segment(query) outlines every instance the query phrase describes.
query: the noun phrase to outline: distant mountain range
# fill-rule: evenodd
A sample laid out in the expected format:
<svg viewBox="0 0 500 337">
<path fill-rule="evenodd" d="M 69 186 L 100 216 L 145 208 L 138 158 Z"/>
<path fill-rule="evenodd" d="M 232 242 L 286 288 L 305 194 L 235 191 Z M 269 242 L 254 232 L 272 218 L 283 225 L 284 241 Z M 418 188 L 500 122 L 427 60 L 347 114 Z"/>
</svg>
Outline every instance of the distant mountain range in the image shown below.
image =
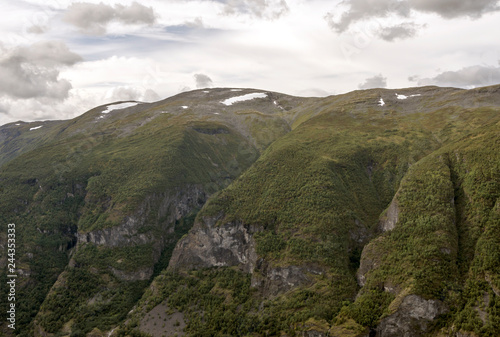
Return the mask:
<svg viewBox="0 0 500 337">
<path fill-rule="evenodd" d="M 0 127 L 0 310 L 4 313 L 15 303 L 15 331 L 2 317 L 0 336 L 292 336 L 325 337 L 500 336 L 500 85 L 469 90 L 434 87 L 365 90 L 323 98 L 296 97 L 262 90 L 218 88 L 186 92 L 155 103 L 119 102 L 94 108 L 73 120 L 11 123 Z M 15 224 L 15 256 L 9 248 L 9 224 Z M 15 278 L 15 301 L 8 300 L 11 278 Z"/>
</svg>

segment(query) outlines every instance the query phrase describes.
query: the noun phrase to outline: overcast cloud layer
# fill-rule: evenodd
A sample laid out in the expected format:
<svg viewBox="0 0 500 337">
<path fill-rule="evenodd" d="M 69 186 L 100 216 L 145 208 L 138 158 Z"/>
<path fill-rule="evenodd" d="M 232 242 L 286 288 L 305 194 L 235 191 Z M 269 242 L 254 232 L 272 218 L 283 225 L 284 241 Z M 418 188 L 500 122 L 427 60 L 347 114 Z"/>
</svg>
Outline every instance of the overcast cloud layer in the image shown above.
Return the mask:
<svg viewBox="0 0 500 337">
<path fill-rule="evenodd" d="M 97 105 L 126 100 L 155 101 L 189 89 L 217 87 L 248 87 L 306 96 L 320 96 L 343 93 L 354 90 L 384 87 L 395 88 L 425 85 L 436 85 L 469 88 L 500 83 L 500 49 L 496 32 L 500 16 L 499 0 L 336 0 L 176 0 L 114 1 L 4 0 L 0 5 L 4 17 L 0 22 L 0 124 L 21 120 L 65 119 L 74 117 Z"/>
</svg>

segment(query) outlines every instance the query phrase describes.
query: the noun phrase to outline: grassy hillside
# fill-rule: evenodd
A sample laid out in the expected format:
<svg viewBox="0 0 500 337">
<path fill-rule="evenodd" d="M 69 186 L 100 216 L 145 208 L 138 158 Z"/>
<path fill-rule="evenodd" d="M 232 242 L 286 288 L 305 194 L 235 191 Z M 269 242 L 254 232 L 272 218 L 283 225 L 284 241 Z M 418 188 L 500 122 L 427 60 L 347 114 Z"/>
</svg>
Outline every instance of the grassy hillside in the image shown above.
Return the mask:
<svg viewBox="0 0 500 337">
<path fill-rule="evenodd" d="M 0 147 L 0 229 L 3 234 L 8 223 L 16 223 L 20 239 L 17 252 L 19 280 L 18 320 L 20 336 L 92 336 L 137 336 L 146 334 L 146 317 L 157 311 L 158 336 L 183 325 L 186 336 L 258 336 L 315 334 L 362 337 L 397 312 L 405 296 L 414 295 L 441 302 L 448 310 L 428 327 L 433 335 L 467 331 L 483 337 L 499 335 L 499 244 L 498 237 L 500 181 L 499 171 L 500 86 L 469 90 L 429 87 L 394 90 L 376 89 L 323 98 L 298 98 L 265 91 L 266 97 L 225 106 L 226 98 L 263 91 L 251 90 L 212 89 L 184 93 L 156 103 L 144 103 L 103 114 L 106 106 L 98 107 L 73 120 L 52 123 L 30 132 L 24 125 L 7 125 L 10 139 Z M 173 252 L 183 241 L 200 242 L 191 227 L 204 228 L 206 219 L 216 219 L 215 227 L 229 230 L 240 223 L 249 227 L 257 258 L 249 274 L 243 264 L 194 270 L 189 266 L 166 269 Z M 5 255 L 0 255 L 0 266 L 5 266 Z"/>
<path fill-rule="evenodd" d="M 224 88 L 207 94 L 201 91 L 184 94 L 153 104 L 141 104 L 104 113 L 106 106 L 98 107 L 73 120 L 47 123 L 37 130 L 29 130 L 25 124 L 4 126 L 3 130 L 17 128 L 0 152 L 3 163 L 0 175 L 1 227 L 4 234 L 8 223 L 17 224 L 18 244 L 16 253 L 19 278 L 18 293 L 17 332 L 26 337 L 44 331 L 51 333 L 90 332 L 93 328 L 108 329 L 122 320 L 149 283 L 149 278 L 166 266 L 174 244 L 191 226 L 193 217 L 209 195 L 229 184 L 253 163 L 267 144 L 289 130 L 288 124 L 279 114 L 283 111 L 269 98 L 255 105 L 243 102 L 239 105 L 225 106 L 220 101 L 239 94 Z M 2 269 L 7 265 L 3 249 L 0 258 Z M 274 99 L 288 101 L 285 95 L 277 95 Z M 17 152 L 5 150 L 16 143 Z M 2 294 L 7 290 L 3 282 Z"/>
<path fill-rule="evenodd" d="M 305 331 L 334 332 L 341 336 L 355 336 L 376 328 L 380 320 L 394 312 L 404 296 L 412 294 L 444 301 L 452 310 L 433 329 L 476 331 L 477 335 L 492 336 L 499 333 L 495 291 L 498 287 L 490 276 L 490 291 L 484 276 L 475 276 L 486 262 L 475 262 L 480 255 L 493 269 L 497 249 L 492 227 L 498 217 L 498 162 L 497 147 L 500 116 L 494 98 L 489 103 L 484 93 L 497 88 L 466 91 L 451 89 L 419 88 L 406 90 L 407 94 L 421 92 L 417 102 L 397 100 L 394 91 L 375 90 L 332 97 L 315 102 L 307 113 L 296 118 L 293 131 L 273 143 L 252 167 L 233 183 L 210 199 L 197 216 L 199 222 L 208 217 L 217 217 L 219 226 L 241 222 L 262 229 L 254 234 L 259 261 L 252 275 L 252 281 L 261 278 L 259 264 L 267 269 L 289 266 L 316 266 L 322 273 L 306 275 L 311 282 L 270 298 L 265 290 L 241 283 L 220 288 L 217 282 L 205 283 L 227 273 L 239 273 L 231 268 L 189 272 L 179 275 L 167 273 L 156 280 L 153 293 L 145 293 L 140 307 L 124 330 L 130 332 L 148 310 L 165 300 L 178 311 L 185 312 L 188 335 L 293 335 Z M 394 230 L 381 234 L 379 223 L 396 194 L 400 217 Z M 376 268 L 370 270 L 361 289 L 355 277 L 364 247 L 363 258 L 376 260 Z M 484 324 L 468 315 L 484 294 L 488 294 L 488 318 Z M 468 189 L 483 189 L 478 200 L 467 192 L 467 199 L 457 195 L 461 178 L 469 182 Z M 212 306 L 196 299 L 221 292 L 225 294 L 224 305 Z M 178 303 L 176 286 L 198 294 Z M 194 323 L 192 314 L 200 312 L 217 318 Z M 236 307 L 240 318 L 236 323 L 228 319 Z M 488 207 L 475 204 L 482 198 L 488 198 Z M 250 294 L 243 298 L 234 298 L 231 292 Z M 480 236 L 486 231 L 488 239 L 483 244 Z M 376 104 L 384 96 L 385 107 Z M 477 297 L 468 298 L 472 290 Z M 497 269 L 487 274 L 498 275 Z"/>
</svg>

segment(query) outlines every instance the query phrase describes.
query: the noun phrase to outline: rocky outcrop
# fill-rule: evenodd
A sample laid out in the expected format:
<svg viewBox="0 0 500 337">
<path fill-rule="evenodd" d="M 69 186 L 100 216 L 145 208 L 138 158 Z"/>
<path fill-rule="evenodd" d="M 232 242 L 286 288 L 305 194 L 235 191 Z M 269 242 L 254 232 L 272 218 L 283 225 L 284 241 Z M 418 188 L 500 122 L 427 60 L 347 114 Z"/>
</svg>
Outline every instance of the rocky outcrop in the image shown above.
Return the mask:
<svg viewBox="0 0 500 337">
<path fill-rule="evenodd" d="M 313 265 L 307 266 L 294 266 L 294 265 L 279 267 L 273 267 L 263 259 L 259 259 L 255 272 L 253 273 L 251 283 L 252 287 L 258 288 L 265 297 L 274 296 L 285 292 L 301 285 L 313 283 L 313 280 L 308 274 L 319 275 L 323 273 L 323 269 Z"/>
<path fill-rule="evenodd" d="M 142 221 L 134 217 L 127 217 L 124 223 L 118 226 L 89 232 L 87 233 L 78 233 L 77 235 L 78 243 L 92 243 L 98 245 L 104 245 L 110 247 L 115 247 L 145 244 L 151 242 L 153 238 L 150 234 L 145 234 L 143 233 L 139 234 L 137 230 Z"/>
<path fill-rule="evenodd" d="M 244 271 L 252 274 L 251 286 L 257 288 L 265 296 L 274 296 L 304 284 L 308 284 L 313 281 L 309 275 L 318 275 L 324 272 L 322 268 L 313 265 L 303 266 L 296 266 L 292 265 L 275 267 L 257 255 L 255 241 L 253 237 L 254 233 L 263 230 L 258 227 L 244 224 L 238 221 L 229 222 L 222 224 L 216 224 L 223 216 L 217 217 L 205 217 L 197 221 L 188 235 L 179 241 L 172 255 L 169 265 L 169 269 L 195 269 L 211 267 L 223 267 L 238 266 Z"/>
<path fill-rule="evenodd" d="M 125 281 L 147 280 L 152 276 L 154 264 L 158 261 L 165 246 L 171 239 L 170 235 L 174 232 L 175 221 L 180 219 L 187 215 L 195 209 L 199 209 L 205 202 L 207 197 L 202 187 L 198 186 L 190 186 L 183 189 L 179 189 L 161 194 L 149 196 L 142 204 L 133 216 L 127 217 L 121 225 L 85 233 L 77 233 L 78 245 L 89 244 L 101 245 L 110 248 L 150 244 L 153 248 L 153 264 L 144 266 L 139 269 L 123 271 L 112 267 L 111 272 L 118 278 Z M 148 226 L 157 230 L 144 230 Z M 158 236 L 158 228 L 163 234 Z"/>
<path fill-rule="evenodd" d="M 399 217 L 399 209 L 397 201 L 397 193 L 396 195 L 387 209 L 381 217 L 379 221 L 379 229 L 383 232 L 385 232 L 390 231 L 394 229 Z"/>
<path fill-rule="evenodd" d="M 362 287 L 366 284 L 366 275 L 372 270 L 378 267 L 380 263 L 380 259 L 383 253 L 378 250 L 380 241 L 384 239 L 382 235 L 372 241 L 363 248 L 360 261 L 360 266 L 356 274 L 357 283 Z M 397 200 L 397 192 L 390 205 L 380 217 L 378 227 L 381 232 L 387 232 L 394 229 L 398 221 L 400 212 Z"/>
<path fill-rule="evenodd" d="M 160 239 L 149 232 L 144 233 L 139 231 L 146 223 L 148 218 L 152 218 L 156 220 L 163 219 L 160 227 L 168 233 L 174 230 L 172 224 L 188 214 L 195 208 L 200 208 L 208 198 L 201 186 L 191 186 L 186 188 L 148 197 L 134 215 L 126 218 L 122 224 L 114 227 L 77 234 L 78 243 L 92 243 L 98 245 L 104 245 L 108 247 L 118 247 L 144 244 L 154 242 Z M 154 209 L 157 213 L 152 217 L 149 216 Z"/>
<path fill-rule="evenodd" d="M 124 271 L 113 268 L 111 268 L 111 271 L 115 276 L 121 280 L 130 281 L 140 281 L 147 280 L 152 276 L 153 272 L 153 267 L 151 266 L 152 267 L 147 267 L 137 270 L 138 271 L 128 272 Z"/>
<path fill-rule="evenodd" d="M 380 263 L 380 255 L 378 251 L 378 242 L 383 239 L 383 237 L 379 237 L 365 246 L 362 252 L 360 262 L 360 266 L 356 274 L 356 278 L 359 286 L 363 287 L 366 283 L 366 277 L 369 272 L 374 269 L 377 268 Z"/>
<path fill-rule="evenodd" d="M 423 336 L 426 332 L 431 322 L 440 315 L 446 313 L 448 310 L 446 306 L 440 301 L 436 300 L 426 300 L 416 295 L 410 295 L 405 297 L 395 313 L 382 320 L 376 330 L 376 337 L 416 337 Z"/>
<path fill-rule="evenodd" d="M 215 225 L 219 217 L 205 217 L 196 223 L 190 233 L 179 241 L 172 255 L 169 265 L 169 269 L 195 269 L 209 267 L 223 267 L 240 265 L 245 272 L 252 272 L 256 264 L 257 256 L 254 240 L 252 234 L 260 229 L 253 226 L 245 225 L 240 222 L 229 222 L 222 225 Z"/>
</svg>

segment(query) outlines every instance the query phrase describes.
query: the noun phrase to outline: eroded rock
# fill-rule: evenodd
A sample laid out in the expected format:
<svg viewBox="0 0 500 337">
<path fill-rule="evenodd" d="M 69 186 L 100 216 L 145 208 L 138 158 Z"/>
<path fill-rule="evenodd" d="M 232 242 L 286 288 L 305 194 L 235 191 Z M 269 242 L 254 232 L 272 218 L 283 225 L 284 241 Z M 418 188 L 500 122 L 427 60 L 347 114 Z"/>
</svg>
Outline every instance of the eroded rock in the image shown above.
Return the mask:
<svg viewBox="0 0 500 337">
<path fill-rule="evenodd" d="M 217 218 L 213 217 L 205 217 L 201 221 L 196 223 L 190 233 L 185 237 L 179 241 L 172 255 L 169 265 L 169 269 L 195 269 L 209 267 L 223 267 L 236 266 L 240 265 L 245 272 L 252 272 L 255 266 L 257 259 L 257 255 L 255 246 L 255 242 L 252 235 L 257 229 L 239 222 L 229 222 L 222 225 L 216 225 Z"/>
<path fill-rule="evenodd" d="M 416 295 L 409 295 L 405 297 L 395 313 L 382 320 L 376 330 L 376 337 L 416 337 L 423 336 L 426 332 L 430 323 L 440 315 L 446 313 L 448 310 L 446 306 L 439 300 L 428 300 Z"/>
</svg>

